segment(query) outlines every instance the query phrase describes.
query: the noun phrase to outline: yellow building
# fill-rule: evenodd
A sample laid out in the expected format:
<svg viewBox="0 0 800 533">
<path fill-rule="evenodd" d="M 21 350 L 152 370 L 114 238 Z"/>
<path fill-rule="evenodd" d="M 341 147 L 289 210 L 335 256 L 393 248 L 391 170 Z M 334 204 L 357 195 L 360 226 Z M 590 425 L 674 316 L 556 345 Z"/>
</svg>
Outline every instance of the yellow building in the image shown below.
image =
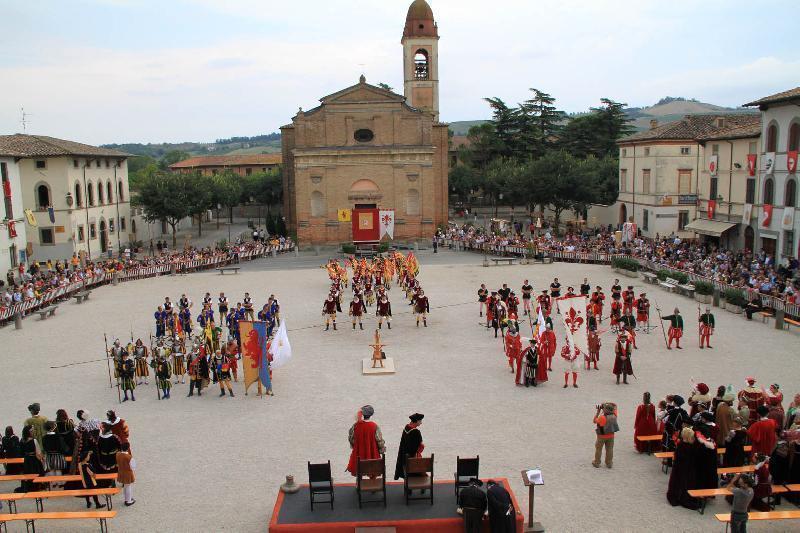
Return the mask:
<svg viewBox="0 0 800 533">
<path fill-rule="evenodd" d="M 322 98 L 321 105 L 307 111 L 300 110 L 290 124 L 281 128 L 283 169 L 284 213 L 289 231 L 296 234 L 301 246 L 353 240 L 350 222 L 338 222 L 338 209 L 371 208 L 395 209 L 395 239 L 430 238 L 438 225 L 446 224 L 448 211 L 448 126 L 438 121 L 438 30 L 431 9 L 424 0 L 415 0 L 409 8 L 402 40 L 404 57 L 405 97 L 367 83 L 364 76 L 354 85 Z"/>
</svg>

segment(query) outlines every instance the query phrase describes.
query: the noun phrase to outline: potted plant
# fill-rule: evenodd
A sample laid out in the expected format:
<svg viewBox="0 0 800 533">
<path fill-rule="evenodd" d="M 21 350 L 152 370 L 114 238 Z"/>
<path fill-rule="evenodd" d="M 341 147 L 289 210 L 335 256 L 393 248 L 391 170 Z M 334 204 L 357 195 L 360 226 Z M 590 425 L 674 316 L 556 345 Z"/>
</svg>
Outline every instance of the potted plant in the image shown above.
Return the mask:
<svg viewBox="0 0 800 533">
<path fill-rule="evenodd" d="M 351 255 L 356 253 L 356 248 L 354 244 L 350 243 L 343 243 L 341 246 L 342 253 L 347 255 Z"/>
<path fill-rule="evenodd" d="M 624 257 L 616 257 L 612 259 L 612 267 L 616 272 L 629 277 L 637 277 L 637 273 L 640 268 L 640 264 L 635 259 Z"/>
<path fill-rule="evenodd" d="M 707 304 L 712 303 L 714 287 L 711 282 L 701 281 L 694 282 L 695 292 L 695 300 L 700 303 Z"/>
<path fill-rule="evenodd" d="M 724 291 L 725 299 L 726 302 L 725 309 L 733 313 L 738 314 L 742 314 L 742 309 L 746 304 L 746 299 L 743 291 L 739 289 L 729 288 Z"/>
</svg>

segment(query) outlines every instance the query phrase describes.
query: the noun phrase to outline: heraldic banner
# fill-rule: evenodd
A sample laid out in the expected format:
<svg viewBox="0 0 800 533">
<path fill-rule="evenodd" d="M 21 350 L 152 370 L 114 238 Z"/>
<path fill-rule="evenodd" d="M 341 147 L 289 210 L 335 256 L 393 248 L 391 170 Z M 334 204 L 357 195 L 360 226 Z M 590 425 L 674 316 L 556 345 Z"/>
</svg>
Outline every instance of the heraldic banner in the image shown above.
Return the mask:
<svg viewBox="0 0 800 533">
<path fill-rule="evenodd" d="M 359 208 L 352 210 L 352 233 L 354 242 L 376 242 L 380 240 L 380 230 L 378 216 L 379 212 L 377 208 Z"/>
<path fill-rule="evenodd" d="M 569 297 L 562 297 L 557 299 L 557 304 L 563 320 L 568 342 L 573 348 L 577 348 L 584 354 L 588 354 L 588 346 L 587 323 L 586 309 L 588 297 L 579 295 Z"/>
<path fill-rule="evenodd" d="M 379 210 L 380 234 L 380 238 L 383 238 L 384 235 L 388 235 L 390 239 L 394 240 L 393 239 L 395 220 L 395 210 Z"/>
<path fill-rule="evenodd" d="M 267 350 L 268 346 L 267 337 L 267 327 L 266 322 L 241 321 L 239 324 L 242 348 L 242 363 L 244 374 L 245 394 L 250 385 L 259 381 L 260 377 L 263 378 L 261 368 L 267 364 Z M 262 384 L 266 389 L 270 388 L 269 375 L 267 371 L 266 376 L 266 381 L 262 380 Z"/>
</svg>

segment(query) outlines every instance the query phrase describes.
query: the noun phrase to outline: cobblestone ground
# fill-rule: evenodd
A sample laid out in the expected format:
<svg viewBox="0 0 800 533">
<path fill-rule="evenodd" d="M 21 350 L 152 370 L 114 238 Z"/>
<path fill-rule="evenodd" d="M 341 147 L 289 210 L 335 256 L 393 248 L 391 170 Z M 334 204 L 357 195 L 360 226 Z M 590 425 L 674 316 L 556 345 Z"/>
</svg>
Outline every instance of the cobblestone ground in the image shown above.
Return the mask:
<svg viewBox="0 0 800 533">
<path fill-rule="evenodd" d="M 522 468 L 538 466 L 544 471 L 545 486 L 537 490 L 536 517 L 551 531 L 693 531 L 722 529 L 712 515 L 730 509 L 717 498 L 703 515 L 666 504 L 666 480 L 655 458 L 634 453 L 632 437 L 634 411 L 646 389 L 659 399 L 670 393 L 689 394 L 692 377 L 712 387 L 732 383 L 738 391 L 746 375 L 753 374 L 763 383 L 780 382 L 788 400 L 800 389 L 797 331 L 783 332 L 719 309 L 713 350 L 697 350 L 696 303 L 649 285 L 645 289 L 664 310 L 679 306 L 687 320 L 686 350 L 667 352 L 660 329 L 641 337 L 632 361 L 637 377 L 629 386 L 617 386 L 611 373 L 612 339 L 605 336 L 599 371 L 580 374 L 579 389 L 563 389 L 557 360 L 549 383 L 534 389 L 515 387 L 502 353 L 502 343 L 479 324 L 476 290 L 481 281 L 494 288 L 505 282 L 518 290 L 526 277 L 540 291 L 557 275 L 564 284 L 579 284 L 584 276 L 608 289 L 616 275 L 607 267 L 566 264 L 482 268 L 480 255 L 421 252 L 421 282 L 433 305 L 429 328 L 417 328 L 396 287 L 390 293 L 395 315 L 392 331 L 384 331 L 387 355 L 396 358 L 397 375 L 361 376 L 361 359 L 368 357 L 374 317 L 368 319 L 364 331 L 353 331 L 342 316 L 339 331 L 322 331 L 320 309 L 329 284 L 323 269 L 317 268 L 326 258 L 305 255 L 263 260 L 245 265 L 241 274 L 222 277 L 212 272 L 131 282 L 95 290 L 88 304 L 62 303 L 57 316 L 44 322 L 28 317 L 21 332 L 10 326 L 0 331 L 2 359 L 0 421 L 20 431 L 29 402 L 41 402 L 44 414 L 52 419 L 59 407 L 71 413 L 84 408 L 99 416 L 111 407 L 129 422 L 138 466 L 134 508 L 120 506 L 111 527 L 118 531 L 265 531 L 279 487 L 287 473 L 305 479 L 306 461 L 331 460 L 337 481 L 349 481 L 347 431 L 359 406 L 371 403 L 384 433 L 392 465 L 406 416 L 418 410 L 426 415 L 422 428 L 427 452 L 435 452 L 437 478 L 451 477 L 457 456 L 481 455 L 481 476 L 509 477 L 522 508 L 527 509 L 527 495 L 518 474 Z M 118 405 L 116 389 L 109 388 L 105 362 L 79 363 L 103 357 L 103 338 L 148 337 L 153 327 L 152 312 L 167 294 L 176 302 L 183 291 L 197 303 L 208 290 L 215 296 L 222 289 L 233 300 L 248 290 L 258 303 L 274 293 L 280 298 L 295 356 L 289 365 L 275 372 L 275 396 L 265 399 L 245 395 L 241 383 L 235 385 L 236 398 L 220 398 L 213 387 L 201 398 L 186 398 L 188 385 L 174 386 L 171 400 L 157 401 L 154 384 L 136 388 L 137 401 Z M 620 405 L 620 424 L 613 470 L 592 468 L 594 404 L 612 400 Z M 53 501 L 47 510 L 79 509 L 80 501 Z M 789 523 L 751 526 L 754 531 L 790 530 Z M 47 524 L 48 531 L 66 531 L 65 526 Z M 642 280 L 632 280 L 637 291 L 644 289 Z"/>
</svg>

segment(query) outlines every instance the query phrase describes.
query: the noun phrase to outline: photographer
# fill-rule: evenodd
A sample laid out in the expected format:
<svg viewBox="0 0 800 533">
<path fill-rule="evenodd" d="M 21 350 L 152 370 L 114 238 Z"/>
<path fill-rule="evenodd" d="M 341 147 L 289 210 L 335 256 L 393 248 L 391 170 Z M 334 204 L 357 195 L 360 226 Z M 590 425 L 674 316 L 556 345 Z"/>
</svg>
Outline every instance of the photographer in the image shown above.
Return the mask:
<svg viewBox="0 0 800 533">
<path fill-rule="evenodd" d="M 748 475 L 737 474 L 726 487 L 733 493 L 731 498 L 732 504 L 730 525 L 732 533 L 736 533 L 745 532 L 748 519 L 748 509 L 753 498 L 754 492 L 752 487 L 754 483 L 752 478 Z"/>
<path fill-rule="evenodd" d="M 617 407 L 615 403 L 608 402 L 601 405 L 596 405 L 596 413 L 593 419 L 593 423 L 597 426 L 595 430 L 597 437 L 595 447 L 595 457 L 592 464 L 595 468 L 599 468 L 603 449 L 605 446 L 605 463 L 607 468 L 612 468 L 613 462 L 614 435 L 619 429 L 617 421 Z"/>
</svg>

